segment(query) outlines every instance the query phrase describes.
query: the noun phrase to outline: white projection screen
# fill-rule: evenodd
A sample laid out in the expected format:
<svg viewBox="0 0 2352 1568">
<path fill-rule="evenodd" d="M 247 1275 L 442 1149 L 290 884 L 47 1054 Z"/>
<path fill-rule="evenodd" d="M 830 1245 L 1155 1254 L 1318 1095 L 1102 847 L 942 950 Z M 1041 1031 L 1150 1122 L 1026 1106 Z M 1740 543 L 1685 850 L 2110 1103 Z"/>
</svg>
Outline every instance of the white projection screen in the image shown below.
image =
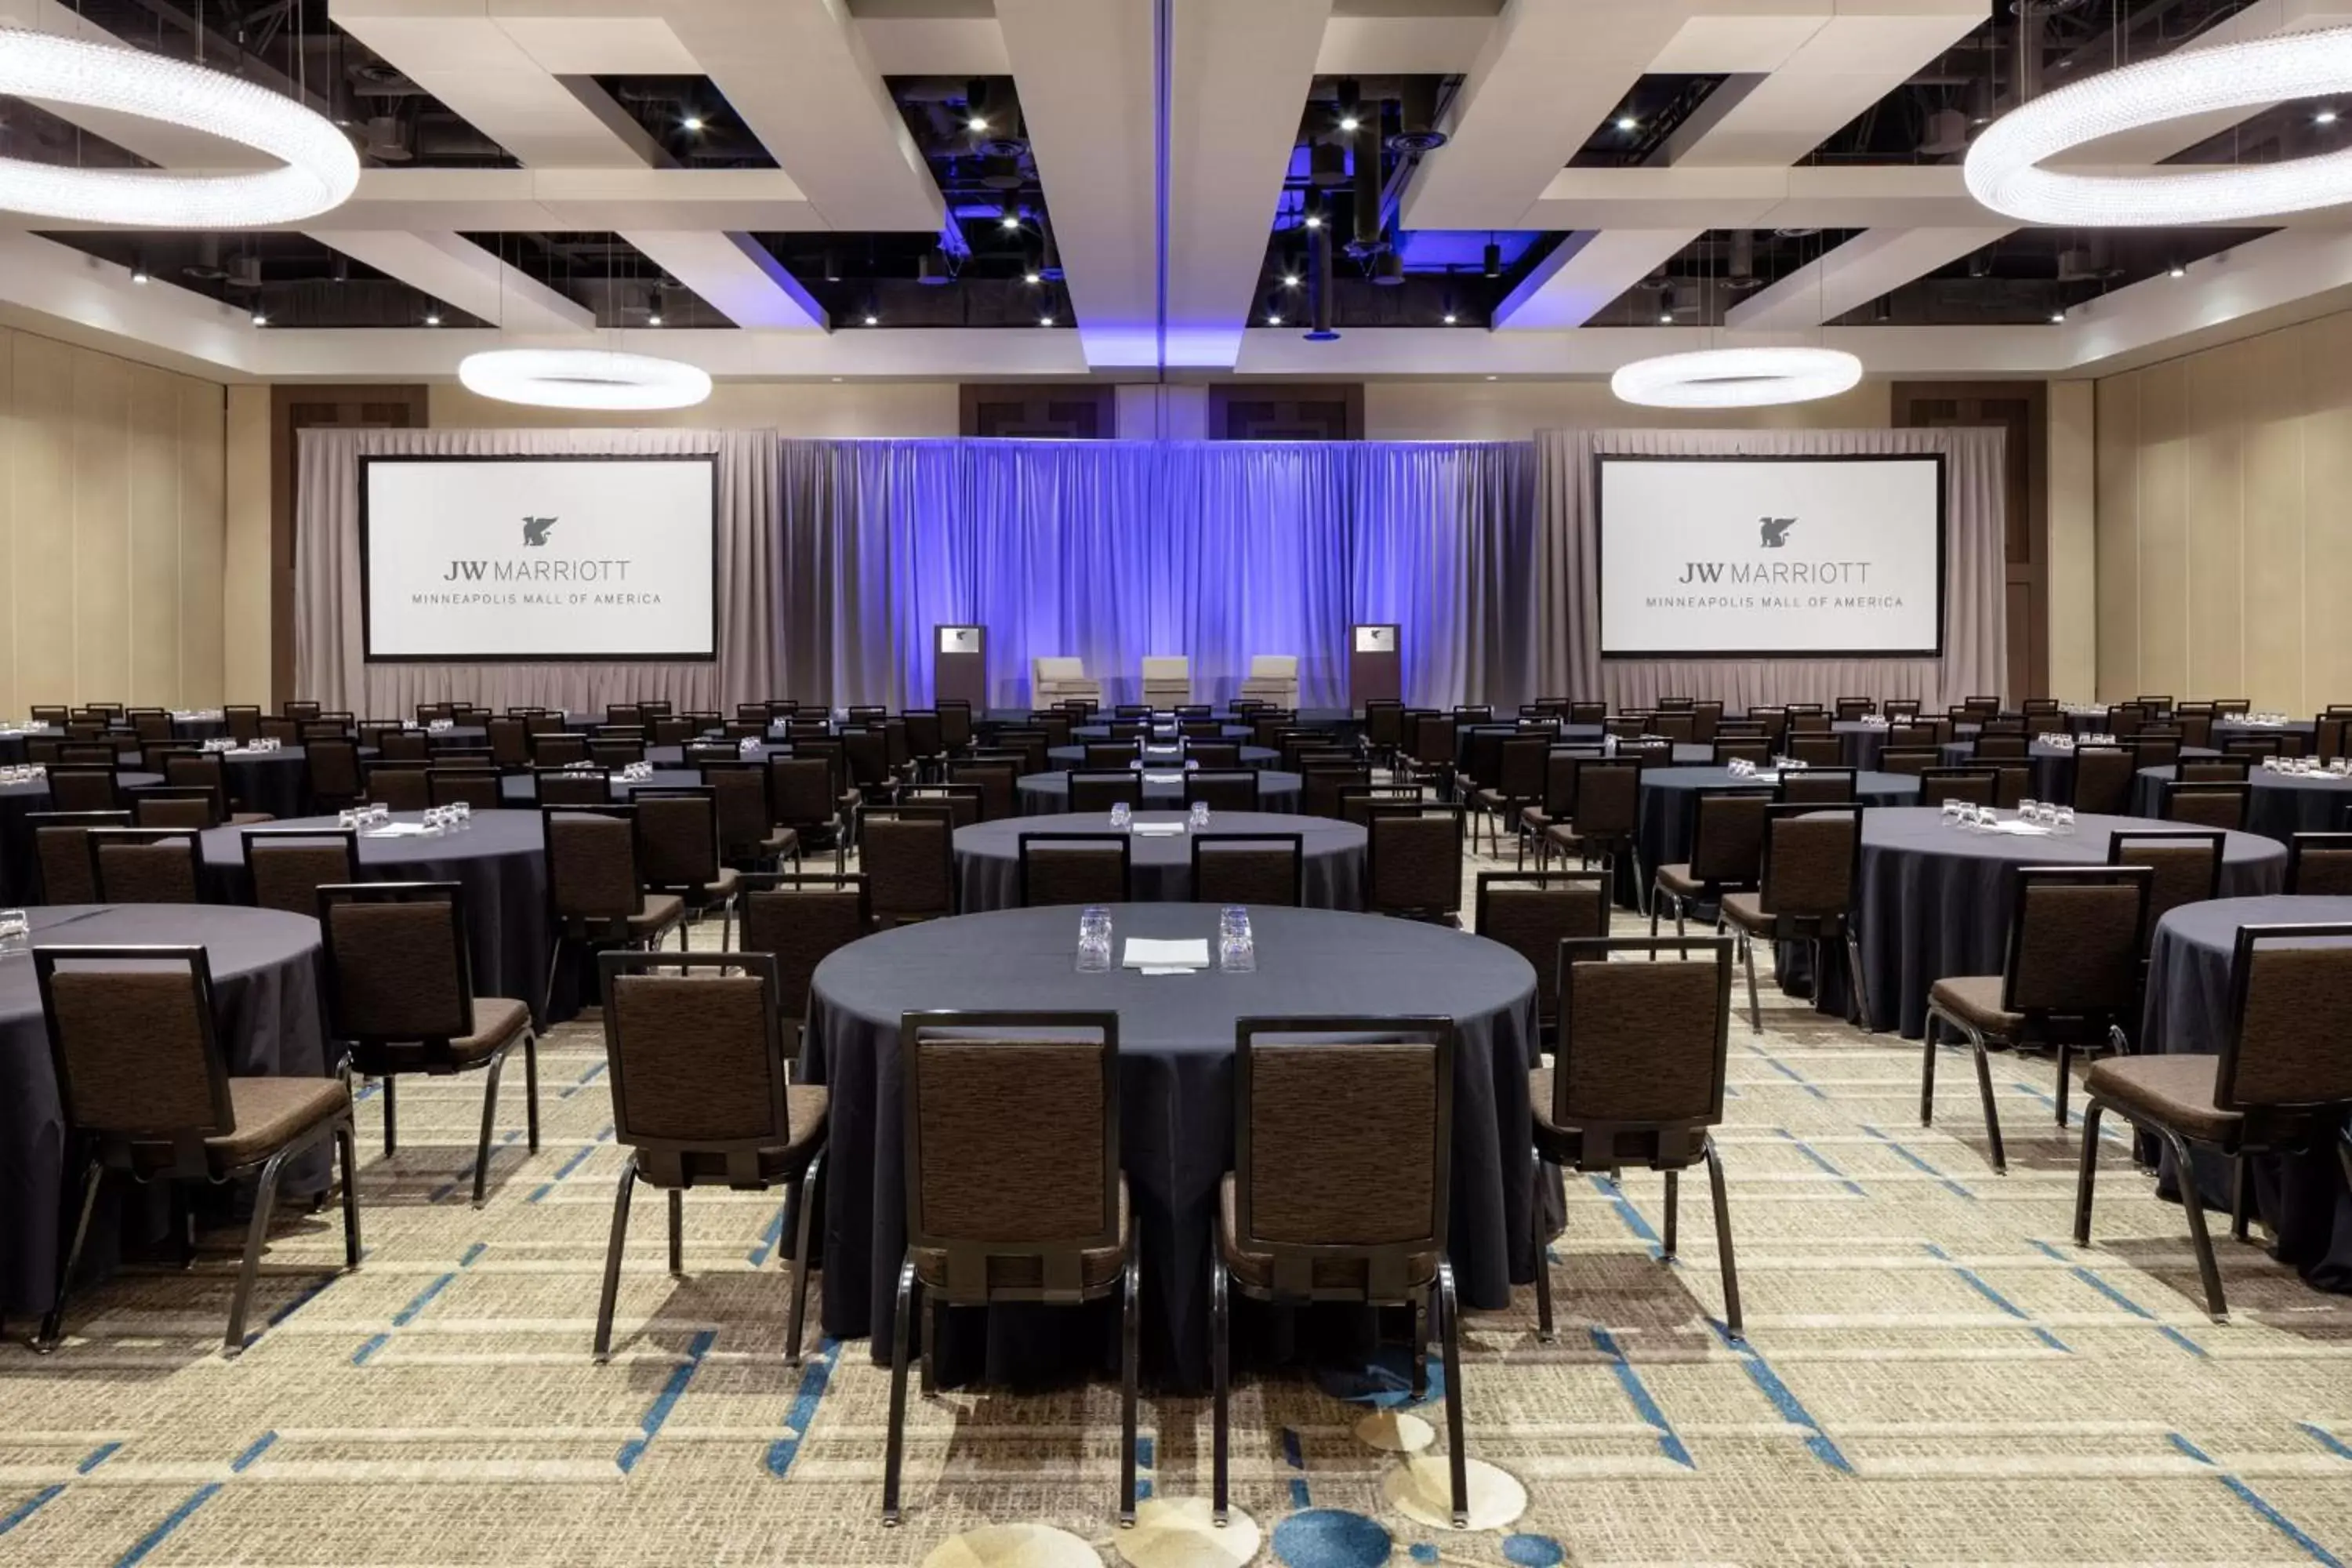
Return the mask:
<svg viewBox="0 0 2352 1568">
<path fill-rule="evenodd" d="M 377 661 L 712 660 L 716 655 L 716 458 L 583 456 L 523 458 L 366 458 L 360 460 L 360 519 L 365 658 Z"/>
<path fill-rule="evenodd" d="M 1946 518 L 1943 456 L 1653 458 L 1603 454 L 1595 458 L 1600 513 L 1600 643 L 1603 658 L 1937 657 L 1942 653 Z"/>
</svg>

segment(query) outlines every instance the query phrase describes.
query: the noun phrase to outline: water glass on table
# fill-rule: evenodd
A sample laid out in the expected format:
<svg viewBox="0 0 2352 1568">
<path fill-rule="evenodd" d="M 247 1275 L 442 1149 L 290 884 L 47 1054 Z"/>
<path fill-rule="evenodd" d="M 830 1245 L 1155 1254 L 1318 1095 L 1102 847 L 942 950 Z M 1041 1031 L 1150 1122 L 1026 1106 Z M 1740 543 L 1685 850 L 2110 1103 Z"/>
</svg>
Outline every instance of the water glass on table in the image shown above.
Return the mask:
<svg viewBox="0 0 2352 1568">
<path fill-rule="evenodd" d="M 1206 801 L 1195 801 L 1191 805 L 1188 820 L 1190 828 L 1194 832 L 1204 831 L 1209 827 L 1211 819 L 1211 808 Z"/>
<path fill-rule="evenodd" d="M 0 909 L 0 958 L 19 955 L 28 951 L 30 931 L 28 912 L 22 909 Z"/>
<path fill-rule="evenodd" d="M 1083 907 L 1080 917 L 1076 969 L 1082 973 L 1106 973 L 1110 969 L 1113 946 L 1113 931 L 1110 912 L 1106 906 L 1094 905 Z"/>
<path fill-rule="evenodd" d="M 1123 801 L 1113 804 L 1109 814 L 1109 826 L 1115 829 L 1124 831 L 1131 826 L 1132 812 L 1129 804 Z"/>
<path fill-rule="evenodd" d="M 1247 910 L 1241 906 L 1223 906 L 1220 913 L 1219 968 L 1227 973 L 1250 973 L 1255 970 L 1254 937 Z"/>
</svg>

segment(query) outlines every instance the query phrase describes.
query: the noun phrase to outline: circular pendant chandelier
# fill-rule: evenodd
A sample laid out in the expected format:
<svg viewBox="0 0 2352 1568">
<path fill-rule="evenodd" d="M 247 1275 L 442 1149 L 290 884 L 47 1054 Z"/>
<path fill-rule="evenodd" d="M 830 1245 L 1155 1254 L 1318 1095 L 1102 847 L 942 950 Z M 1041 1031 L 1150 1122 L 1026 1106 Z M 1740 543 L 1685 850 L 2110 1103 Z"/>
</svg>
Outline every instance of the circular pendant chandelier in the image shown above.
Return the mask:
<svg viewBox="0 0 2352 1568">
<path fill-rule="evenodd" d="M 691 406 L 708 399 L 713 384 L 707 372 L 683 362 L 645 355 L 586 349 L 515 349 L 482 352 L 467 356 L 458 366 L 459 382 L 479 395 L 516 404 L 583 410 L 655 410 Z"/>
<path fill-rule="evenodd" d="M 1964 176 L 1971 195 L 1988 208 L 2031 223 L 2075 226 L 2118 226 L 2224 223 L 2352 203 L 2352 149 L 2276 163 L 2210 168 L 2170 166 L 2151 174 L 2116 174 L 2042 168 L 2048 160 L 2106 136 L 2221 110 L 2245 110 L 2292 100 L 2352 91 L 2352 28 L 2339 27 L 2177 52 L 2117 68 L 2049 93 L 2010 111 L 1979 134 L 1965 161 Z"/>
<path fill-rule="evenodd" d="M 112 111 L 212 135 L 278 159 L 280 166 L 253 174 L 184 174 L 154 170 L 87 169 L 0 158 L 0 209 L 80 222 L 155 228 L 234 228 L 298 221 L 331 209 L 350 197 L 361 168 L 350 140 L 330 121 L 294 100 L 218 71 L 128 48 L 0 26 L 0 94 Z"/>
<path fill-rule="evenodd" d="M 1635 362 L 1615 371 L 1610 386 L 1620 400 L 1649 406 L 1685 408 L 1733 408 L 1797 403 L 1836 395 L 1856 386 L 1864 374 L 1860 359 L 1842 351 L 1807 347 L 1747 347 L 1670 354 Z"/>
</svg>

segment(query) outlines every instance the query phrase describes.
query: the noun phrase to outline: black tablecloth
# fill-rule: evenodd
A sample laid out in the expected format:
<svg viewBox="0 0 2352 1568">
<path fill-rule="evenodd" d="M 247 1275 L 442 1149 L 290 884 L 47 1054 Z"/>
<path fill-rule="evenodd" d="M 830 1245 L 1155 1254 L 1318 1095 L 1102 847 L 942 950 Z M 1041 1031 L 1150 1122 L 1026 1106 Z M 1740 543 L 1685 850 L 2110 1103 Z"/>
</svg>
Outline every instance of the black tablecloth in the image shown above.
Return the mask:
<svg viewBox="0 0 2352 1568">
<path fill-rule="evenodd" d="M 2212 726 L 2212 733 L 2217 745 L 2230 739 L 2249 738 L 2294 732 L 2302 735 L 2307 742 L 2315 737 L 2316 724 L 2314 720 L 2292 720 L 2280 723 L 2254 723 L 2237 719 L 2217 719 Z"/>
<path fill-rule="evenodd" d="M 1307 907 L 1351 910 L 1361 908 L 1366 832 L 1360 826 L 1326 818 L 1262 813 L 1213 812 L 1208 830 L 1213 835 L 1256 833 L 1301 835 L 1305 863 L 1305 895 Z M 977 913 L 1018 907 L 1018 841 L 1034 833 L 1107 833 L 1107 818 L 1099 814 L 998 820 L 958 829 L 954 840 L 961 912 Z M 1191 899 L 1191 835 L 1131 837 L 1131 889 L 1138 902 L 1181 902 Z M 1182 824 L 1183 813 L 1141 813 L 1138 821 Z"/>
<path fill-rule="evenodd" d="M 250 909 L 147 905 L 140 906 L 59 906 L 31 910 L 35 945 L 204 945 L 209 956 L 221 1044 L 231 1076 L 322 1075 L 328 1072 L 317 964 L 319 926 L 310 918 Z M 47 1310 L 53 1295 L 65 1172 L 65 1131 L 31 958 L 22 953 L 0 960 L 0 1310 L 24 1316 Z M 167 1228 L 163 1192 L 116 1178 L 104 1187 L 86 1252 L 94 1271 L 111 1267 L 122 1241 L 152 1242 Z M 316 1160 L 299 1173 L 289 1165 L 285 1181 L 288 1194 L 316 1192 L 327 1166 Z"/>
<path fill-rule="evenodd" d="M 466 888 L 474 985 L 478 994 L 521 1001 L 538 1011 L 546 983 L 552 943 L 547 917 L 545 858 L 541 820 L 536 811 L 475 812 L 470 826 L 432 837 L 391 838 L 361 837 L 359 860 L 365 880 L 457 881 Z M 237 829 L 218 827 L 202 836 L 207 896 L 228 903 L 248 900 Z M 556 994 L 552 1022 L 576 1013 L 583 992 L 576 966 L 569 966 Z M 328 816 L 270 826 L 334 827 L 335 818 Z M 418 814 L 395 814 L 394 821 L 418 822 Z"/>
<path fill-rule="evenodd" d="M 26 748 L 26 741 L 38 739 L 61 740 L 65 731 L 53 726 L 29 725 L 21 729 L 0 733 L 0 764 L 22 765 L 29 760 Z"/>
<path fill-rule="evenodd" d="M 631 781 L 611 776 L 608 792 L 616 802 L 625 802 L 637 788 L 675 788 L 698 786 L 705 781 L 698 769 L 655 767 L 649 775 Z M 505 802 L 518 809 L 536 809 L 538 796 L 536 774 L 510 773 L 500 779 L 500 794 Z"/>
<path fill-rule="evenodd" d="M 2352 921 L 2352 899 L 2282 897 L 2224 899 L 2174 910 L 2160 922 L 2152 942 L 2145 1016 L 2137 1049 L 2217 1055 L 2230 1023 L 2230 979 L 2237 932 L 2244 925 Z M 2352 1198 L 2332 1148 L 2306 1155 L 2254 1159 L 2257 1209 L 2276 1237 L 2273 1254 L 2320 1289 L 2352 1292 Z M 2231 1162 L 2202 1150 L 2194 1152 L 2199 1190 L 2207 1207 L 2226 1213 L 2231 1202 Z M 2168 1196 L 2177 1193 L 2177 1176 L 2168 1151 L 2163 1172 Z"/>
<path fill-rule="evenodd" d="M 1073 726 L 1070 731 L 1073 740 L 1078 742 L 1108 742 L 1112 739 L 1111 723 L 1106 722 Z M 1253 726 L 1227 722 L 1222 727 L 1221 739 L 1227 741 L 1245 740 L 1255 733 Z M 1158 735 L 1172 738 L 1179 733 L 1178 721 L 1164 718 L 1148 721 Z M 1123 724 L 1139 721 L 1119 721 Z"/>
<path fill-rule="evenodd" d="M 1885 748 L 1890 727 L 1884 724 L 1873 724 L 1859 721 L 1832 721 L 1832 732 L 1842 737 L 1843 743 L 1843 759 L 1847 765 L 1862 769 L 1875 769 Z"/>
<path fill-rule="evenodd" d="M 1695 830 L 1698 796 L 1703 794 L 1744 791 L 1770 795 L 1775 784 L 1733 774 L 1727 766 L 1677 767 L 1643 770 L 1641 782 L 1638 833 L 1643 875 L 1654 877 L 1659 865 L 1688 861 Z M 1865 772 L 1856 775 L 1856 793 L 1864 805 L 1903 805 L 1916 800 L 1920 781 L 1910 776 Z"/>
<path fill-rule="evenodd" d="M 1066 815 L 1069 802 L 1068 773 L 1063 770 L 1025 775 L 1016 781 L 1021 810 L 1027 815 Z M 1258 802 L 1261 807 L 1276 812 L 1297 812 L 1300 806 L 1303 786 L 1300 774 L 1262 768 L 1258 773 Z M 1147 769 L 1142 792 L 1147 807 L 1157 809 L 1181 809 L 1184 803 L 1184 787 L 1172 770 Z"/>
<path fill-rule="evenodd" d="M 1171 771 L 1184 764 L 1181 751 L 1163 747 L 1156 749 L 1146 753 L 1139 765 L 1153 771 Z M 1239 761 L 1243 767 L 1264 768 L 1280 761 L 1280 752 L 1274 749 L 1244 744 L 1239 748 Z M 1085 746 L 1075 744 L 1047 748 L 1048 760 L 1066 768 L 1085 768 Z"/>
<path fill-rule="evenodd" d="M 1937 809 L 1906 808 L 1865 811 L 1856 916 L 1874 1026 L 1916 1038 L 1923 1033 L 1928 990 L 1938 978 L 2000 973 L 2012 899 L 2007 874 L 2014 865 L 2103 863 L 2113 831 L 2177 826 L 2141 818 L 2083 815 L 2073 836 L 2016 837 L 1968 831 L 1948 824 Z M 2258 836 L 2232 833 L 2225 840 L 2221 889 L 2226 897 L 2275 892 L 2283 884 L 2285 855 L 2281 845 Z M 1842 966 L 1832 964 L 1817 1001 L 1823 1010 L 1843 1013 L 1847 1005 Z"/>
<path fill-rule="evenodd" d="M 644 760 L 656 767 L 684 767 L 684 745 L 649 745 L 645 748 Z M 747 756 L 741 753 L 738 744 L 735 761 L 763 761 L 772 756 L 790 757 L 793 749 L 789 743 L 771 742 L 761 743 L 756 755 Z"/>
<path fill-rule="evenodd" d="M 925 923 L 858 942 L 828 957 L 814 974 L 803 1070 L 832 1089 L 822 1322 L 830 1335 L 867 1336 L 886 1354 L 906 1216 L 898 1033 L 904 1011 L 933 1008 L 1117 1009 L 1121 1023 L 1122 1156 L 1142 1245 L 1144 1364 L 1160 1383 L 1196 1389 L 1209 1381 L 1208 1265 L 1216 1189 L 1233 1154 L 1231 1058 L 1236 1018 L 1248 1015 L 1449 1015 L 1458 1025 L 1450 1251 L 1463 1303 L 1480 1310 L 1504 1308 L 1513 1281 L 1532 1279 L 1528 1071 L 1535 1055 L 1535 973 L 1516 952 L 1455 931 L 1374 916 L 1270 908 L 1254 912 L 1258 971 L 1146 977 L 1133 972 L 1076 973 L 1071 910 L 1012 910 Z M 942 1373 L 959 1381 L 984 1363 L 989 1380 L 1030 1381 L 1078 1373 L 1107 1349 L 1099 1334 L 1076 1331 L 1067 1308 L 1000 1308 L 956 1316 L 943 1348 Z M 1215 937 L 1216 912 L 1203 905 L 1132 904 L 1114 908 L 1115 939 Z"/>
<path fill-rule="evenodd" d="M 27 816 L 53 810 L 48 783 L 45 781 L 0 784 L 0 904 L 14 905 L 30 900 L 38 883 L 32 832 Z M 131 791 L 162 784 L 162 775 L 132 772 L 117 774 L 118 789 Z"/>
<path fill-rule="evenodd" d="M 2342 779 L 2300 777 L 2269 772 L 2256 767 L 2248 773 L 2252 789 L 2247 805 L 2247 831 L 2285 843 L 2298 832 L 2341 831 L 2352 826 L 2347 812 L 2352 810 L 2352 783 Z M 2134 807 L 2142 815 L 2155 816 L 2162 810 L 2163 785 L 2177 777 L 2174 766 L 2139 769 L 2134 786 Z"/>
</svg>

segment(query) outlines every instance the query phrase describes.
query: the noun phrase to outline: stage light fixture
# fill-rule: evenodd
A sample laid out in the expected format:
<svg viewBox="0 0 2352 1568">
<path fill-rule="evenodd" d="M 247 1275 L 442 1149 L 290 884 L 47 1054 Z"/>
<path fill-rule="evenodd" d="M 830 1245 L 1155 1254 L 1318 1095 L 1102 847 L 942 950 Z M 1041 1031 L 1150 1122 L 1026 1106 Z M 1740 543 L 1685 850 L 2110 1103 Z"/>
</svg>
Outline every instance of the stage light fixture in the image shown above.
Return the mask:
<svg viewBox="0 0 2352 1568">
<path fill-rule="evenodd" d="M 1456 325 L 1458 319 L 1456 313 L 1449 310 L 1443 315 L 1443 324 L 1449 326 Z"/>
<path fill-rule="evenodd" d="M 1038 320 L 1038 326 L 1045 328 L 1052 328 L 1055 323 L 1055 318 L 1050 314 L 1042 314 Z"/>
<path fill-rule="evenodd" d="M 879 325 L 879 316 L 869 312 L 862 318 L 863 325 L 868 327 L 876 327 Z"/>
<path fill-rule="evenodd" d="M 968 119 L 966 124 L 969 131 L 975 133 L 985 132 L 989 128 L 989 121 L 983 115 L 974 114 Z"/>
<path fill-rule="evenodd" d="M 1318 230 L 1322 226 L 1323 219 L 1319 213 L 1307 212 L 1303 218 L 1303 226 L 1308 230 Z"/>
<path fill-rule="evenodd" d="M 1018 229 L 1022 221 L 1018 209 L 1007 208 L 1001 214 L 1000 226 L 1004 230 Z"/>
<path fill-rule="evenodd" d="M 647 321 L 647 326 L 654 328 L 660 328 L 664 323 L 664 319 L 660 313 L 656 312 L 649 315 Z"/>
<path fill-rule="evenodd" d="M 2314 122 L 2318 125 L 2328 126 L 2335 124 L 2338 119 L 2338 112 L 2334 108 L 2324 108 L 2314 113 Z"/>
<path fill-rule="evenodd" d="M 1351 114 L 1341 117 L 1338 122 L 1338 128 L 1340 132 L 1352 134 L 1360 129 L 1360 121 L 1356 116 Z"/>
<path fill-rule="evenodd" d="M 690 133 L 699 133 L 704 128 L 705 122 L 698 116 L 688 115 L 680 121 L 682 129 Z"/>
<path fill-rule="evenodd" d="M 676 360 L 597 350 L 497 350 L 469 355 L 458 366 L 460 383 L 481 396 L 523 405 L 575 409 L 639 410 L 686 407 L 706 401 L 711 390 L 710 377 L 699 368 Z"/>
<path fill-rule="evenodd" d="M 1280 314 L 1270 312 L 1265 317 L 1265 324 L 1271 327 L 1278 327 L 1283 325 L 1284 319 Z"/>
<path fill-rule="evenodd" d="M 1498 243 L 1490 242 L 1485 246 L 1482 258 L 1482 275 L 1488 279 L 1498 279 L 1502 274 L 1502 252 Z"/>
<path fill-rule="evenodd" d="M 1630 133 L 1639 129 L 1639 121 L 1631 116 L 1622 116 L 1614 121 L 1615 128 L 1620 132 Z"/>
<path fill-rule="evenodd" d="M 1041 284 L 1043 280 L 1042 276 L 1034 267 L 1024 273 L 1024 282 L 1031 286 L 1036 286 Z"/>
<path fill-rule="evenodd" d="M 2188 268 L 2185 264 L 2176 261 L 2168 268 L 2168 275 L 2174 279 L 2187 277 Z"/>
<path fill-rule="evenodd" d="M 2028 101 L 1989 126 L 1971 146 L 1964 166 L 1965 182 L 1974 198 L 1996 212 L 2031 223 L 2083 227 L 2223 223 L 2332 206 L 2352 200 L 2352 149 L 2265 163 L 2218 167 L 2167 166 L 2158 174 L 2120 175 L 2046 168 L 2043 164 L 2074 149 L 2115 134 L 2207 114 L 2352 90 L 2352 28 L 2336 27 L 2180 51 L 2106 71 Z"/>
<path fill-rule="evenodd" d="M 1790 347 L 1714 350 L 1653 357 L 1621 367 L 1612 378 L 1612 392 L 1622 401 L 1650 406 L 1696 408 L 1747 407 L 1796 403 L 1836 395 L 1858 384 L 1863 374 L 1862 363 L 1851 353 L 1820 348 Z"/>
<path fill-rule="evenodd" d="M 424 319 L 424 325 L 429 328 L 438 328 L 442 323 L 442 317 L 436 312 L 428 312 Z"/>
<path fill-rule="evenodd" d="M 2049 316 L 2049 323 L 2053 324 L 2063 324 L 2065 318 L 2064 310 L 2055 310 Z"/>
<path fill-rule="evenodd" d="M 250 319 L 251 324 L 257 327 L 266 327 L 268 323 L 268 319 L 265 311 L 257 309 L 252 313 Z"/>
<path fill-rule="evenodd" d="M 330 210 L 348 199 L 357 183 L 360 163 L 349 138 L 326 119 L 294 100 L 218 71 L 136 50 L 11 27 L 0 34 L 0 95 L 102 110 L 205 133 L 269 155 L 279 166 L 247 174 L 177 174 L 157 170 L 91 169 L 0 158 L 0 209 L 89 223 L 154 228 L 220 229 L 292 222 Z"/>
<path fill-rule="evenodd" d="M 131 281 L 136 285 L 144 285 L 151 281 L 151 276 L 143 266 L 133 268 L 131 273 Z"/>
<path fill-rule="evenodd" d="M 1302 280 L 1301 277 L 1294 272 L 1285 272 L 1279 279 L 1284 288 L 1296 289 L 1301 286 Z"/>
</svg>

